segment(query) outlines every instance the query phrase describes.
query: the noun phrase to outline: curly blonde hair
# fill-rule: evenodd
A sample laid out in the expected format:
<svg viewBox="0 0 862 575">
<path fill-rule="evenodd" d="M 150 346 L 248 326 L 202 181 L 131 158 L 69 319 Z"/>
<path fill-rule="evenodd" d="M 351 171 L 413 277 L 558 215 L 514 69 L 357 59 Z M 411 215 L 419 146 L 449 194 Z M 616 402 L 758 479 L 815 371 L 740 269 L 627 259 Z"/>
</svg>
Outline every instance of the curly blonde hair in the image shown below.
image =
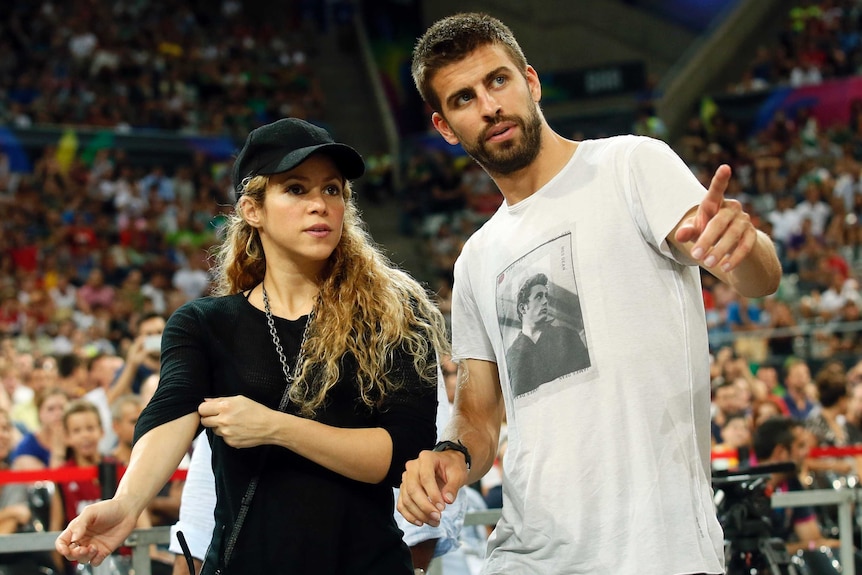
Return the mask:
<svg viewBox="0 0 862 575">
<path fill-rule="evenodd" d="M 369 409 L 379 405 L 391 391 L 398 389 L 404 383 L 392 377 L 393 361 L 396 351 L 403 349 L 412 356 L 414 368 L 428 385 L 437 384 L 437 357 L 450 353 L 445 319 L 428 291 L 408 274 L 394 266 L 375 244 L 368 233 L 354 200 L 351 187 L 348 181 L 344 187 L 345 212 L 341 239 L 330 257 L 320 282 L 320 290 L 313 322 L 309 327 L 303 364 L 290 392 L 290 400 L 300 407 L 303 415 L 312 415 L 325 404 L 328 393 L 341 377 L 342 357 L 348 354 L 354 357 L 358 367 L 356 377 L 360 399 Z M 229 218 L 224 241 L 215 248 L 215 295 L 228 295 L 251 289 L 263 281 L 266 267 L 265 255 L 258 232 L 243 219 L 236 208 Z M 243 182 L 242 196 L 262 206 L 269 180 L 268 176 L 257 176 Z"/>
</svg>

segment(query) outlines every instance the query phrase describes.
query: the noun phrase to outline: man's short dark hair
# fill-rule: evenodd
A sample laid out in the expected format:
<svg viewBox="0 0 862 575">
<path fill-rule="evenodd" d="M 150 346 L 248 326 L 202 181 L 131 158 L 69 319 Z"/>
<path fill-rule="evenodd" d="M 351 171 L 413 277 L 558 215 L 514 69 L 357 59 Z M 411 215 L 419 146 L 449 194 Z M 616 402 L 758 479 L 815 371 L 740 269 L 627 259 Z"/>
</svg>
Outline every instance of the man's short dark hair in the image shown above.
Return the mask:
<svg viewBox="0 0 862 575">
<path fill-rule="evenodd" d="M 768 460 L 772 455 L 777 446 L 783 446 L 790 451 L 794 440 L 794 429 L 801 426 L 800 422 L 792 418 L 785 416 L 773 416 L 760 424 L 756 430 L 754 435 L 753 442 L 754 453 L 758 460 L 763 461 Z"/>
<path fill-rule="evenodd" d="M 533 287 L 538 285 L 547 286 L 548 282 L 547 276 L 543 273 L 537 273 L 526 280 L 522 285 L 518 292 L 516 304 L 516 309 L 519 321 L 522 319 L 521 305 L 529 302 L 530 295 Z"/>
<path fill-rule="evenodd" d="M 57 358 L 57 368 L 59 376 L 64 378 L 69 377 L 73 374 L 75 370 L 85 362 L 79 355 L 72 353 L 68 354 L 63 354 Z"/>
<path fill-rule="evenodd" d="M 436 72 L 445 67 L 461 60 L 480 47 L 487 45 L 498 45 L 504 48 L 520 72 L 526 74 L 527 62 L 523 52 L 510 29 L 498 19 L 483 13 L 460 13 L 442 19 L 432 24 L 415 45 L 412 56 L 411 73 L 415 84 L 422 98 L 434 111 L 441 112 L 441 103 L 439 97 L 431 88 L 431 82 Z"/>
</svg>

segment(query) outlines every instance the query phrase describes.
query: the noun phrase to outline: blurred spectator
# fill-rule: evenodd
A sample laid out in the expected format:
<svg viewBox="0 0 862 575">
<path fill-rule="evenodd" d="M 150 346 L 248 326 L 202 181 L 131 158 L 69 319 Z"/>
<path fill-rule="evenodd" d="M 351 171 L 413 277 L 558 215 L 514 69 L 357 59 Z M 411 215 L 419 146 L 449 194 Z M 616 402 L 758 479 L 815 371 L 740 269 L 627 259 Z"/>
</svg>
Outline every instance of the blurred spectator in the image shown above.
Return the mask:
<svg viewBox="0 0 862 575">
<path fill-rule="evenodd" d="M 770 476 L 768 493 L 777 492 L 796 492 L 804 489 L 797 476 L 810 450 L 810 434 L 805 431 L 800 422 L 787 417 L 775 417 L 764 422 L 758 427 L 753 440 L 755 453 L 759 464 L 793 463 L 796 469 L 786 472 L 774 473 Z M 822 546 L 837 548 L 839 544 L 838 540 L 827 536 L 822 531 L 814 508 L 807 506 L 787 508 L 772 508 L 771 534 L 784 541 L 788 552 L 792 554 L 799 552 L 804 554 L 806 563 L 821 563 L 822 559 L 814 556 Z"/>
<path fill-rule="evenodd" d="M 10 499 L 10 494 L 14 491 L 0 488 L 0 535 L 14 533 L 29 522 L 31 517 L 31 512 L 27 503 L 15 500 L 16 498 Z M 15 435 L 15 430 L 8 412 L 0 408 L 0 469 L 6 470 L 10 469 L 10 454 L 14 447 Z"/>
<path fill-rule="evenodd" d="M 98 268 L 94 268 L 89 272 L 86 283 L 77 290 L 77 306 L 84 314 L 91 314 L 96 306 L 108 308 L 112 306 L 115 295 L 115 288 L 105 283 L 104 272 Z"/>
<path fill-rule="evenodd" d="M 66 460 L 66 445 L 62 422 L 63 412 L 68 402 L 68 396 L 61 388 L 50 388 L 43 390 L 36 395 L 36 404 L 39 416 L 39 428 L 35 431 L 26 434 L 18 444 L 11 454 L 12 468 L 16 470 L 33 470 L 57 467 Z"/>
<path fill-rule="evenodd" d="M 721 431 L 731 414 L 743 412 L 744 406 L 740 388 L 731 380 L 720 376 L 713 381 L 712 388 L 712 437 L 714 444 L 722 443 Z"/>
<path fill-rule="evenodd" d="M 787 360 L 784 367 L 785 373 L 784 381 L 786 393 L 783 399 L 788 414 L 797 420 L 802 421 L 813 411 L 817 404 L 813 397 L 810 387 L 812 383 L 810 369 L 806 361 L 795 357 Z"/>
<path fill-rule="evenodd" d="M 183 262 L 173 274 L 172 285 L 184 295 L 184 300 L 188 301 L 208 294 L 211 287 L 211 278 L 208 268 L 207 252 L 189 247 L 184 247 L 182 251 L 184 256 Z"/>
<path fill-rule="evenodd" d="M 815 447 L 840 447 L 862 442 L 862 434 L 857 434 L 857 430 L 845 424 L 849 401 L 846 373 L 844 368 L 839 362 L 828 362 L 818 373 L 816 379 L 820 408 L 806 419 L 805 426 L 813 434 Z M 857 476 L 857 464 L 854 458 L 836 458 L 826 457 L 809 459 L 806 463 L 807 469 L 813 474 L 814 486 L 821 488 L 830 488 L 845 484 L 848 476 Z M 857 459 L 862 463 L 862 456 Z"/>
<path fill-rule="evenodd" d="M 98 353 L 87 361 L 88 374 L 86 386 L 87 391 L 81 397 L 96 406 L 100 415 L 103 432 L 99 447 L 101 453 L 107 453 L 115 446 L 117 439 L 112 427 L 112 405 L 119 395 L 115 389 L 111 387 L 115 375 L 123 364 L 123 359 L 117 355 Z"/>
<path fill-rule="evenodd" d="M 769 329 L 767 343 L 769 355 L 775 358 L 786 358 L 795 354 L 795 340 L 800 334 L 797 321 L 792 309 L 788 303 L 783 301 L 772 299 L 769 304 L 769 321 L 767 327 Z"/>
<path fill-rule="evenodd" d="M 161 336 L 165 326 L 165 320 L 160 314 L 152 313 L 142 317 L 138 325 L 136 336 L 127 351 L 123 366 L 112 383 L 113 393 L 120 395 L 128 393 L 140 393 L 142 383 L 151 375 L 159 373 L 161 349 Z"/>
<path fill-rule="evenodd" d="M 116 445 L 110 453 L 115 458 L 123 465 L 129 465 L 134 435 L 134 427 L 143 408 L 143 403 L 140 397 L 134 394 L 127 394 L 120 397 L 111 404 L 112 428 L 117 439 Z"/>
<path fill-rule="evenodd" d="M 712 451 L 714 456 L 713 469 L 741 468 L 750 466 L 754 459 L 751 448 L 752 428 L 750 416 L 744 412 L 737 412 L 727 415 L 719 433 L 720 441 L 714 446 Z"/>
<path fill-rule="evenodd" d="M 848 299 L 829 324 L 829 348 L 828 352 L 830 357 L 843 357 L 856 358 L 862 356 L 862 313 L 860 313 L 860 303 L 852 299 Z"/>
</svg>

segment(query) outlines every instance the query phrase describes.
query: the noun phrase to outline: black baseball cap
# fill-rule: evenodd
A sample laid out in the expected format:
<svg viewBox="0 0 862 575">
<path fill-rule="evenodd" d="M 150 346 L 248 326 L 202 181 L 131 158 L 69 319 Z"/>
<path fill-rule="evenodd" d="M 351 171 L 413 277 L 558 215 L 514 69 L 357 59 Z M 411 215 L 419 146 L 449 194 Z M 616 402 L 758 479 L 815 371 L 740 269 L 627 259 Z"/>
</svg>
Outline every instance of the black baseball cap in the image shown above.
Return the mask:
<svg viewBox="0 0 862 575">
<path fill-rule="evenodd" d="M 324 153 L 332 159 L 344 177 L 350 180 L 363 176 L 365 169 L 365 164 L 360 154 L 350 146 L 335 142 L 330 134 L 323 128 L 297 118 L 284 118 L 257 128 L 251 131 L 235 160 L 232 173 L 233 182 L 237 195 L 241 194 L 243 180 L 248 177 L 281 173 L 292 169 L 304 161 L 313 153 Z"/>
</svg>

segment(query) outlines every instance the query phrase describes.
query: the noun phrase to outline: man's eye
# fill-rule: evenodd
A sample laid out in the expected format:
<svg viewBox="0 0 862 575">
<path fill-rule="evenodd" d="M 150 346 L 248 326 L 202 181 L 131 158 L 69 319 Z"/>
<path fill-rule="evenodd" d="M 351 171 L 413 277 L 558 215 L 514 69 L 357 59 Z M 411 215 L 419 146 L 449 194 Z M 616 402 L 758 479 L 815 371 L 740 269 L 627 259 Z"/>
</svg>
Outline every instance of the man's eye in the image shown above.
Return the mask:
<svg viewBox="0 0 862 575">
<path fill-rule="evenodd" d="M 493 83 L 499 86 L 502 85 L 506 83 L 506 77 L 504 76 L 499 76 L 494 79 Z"/>
</svg>

